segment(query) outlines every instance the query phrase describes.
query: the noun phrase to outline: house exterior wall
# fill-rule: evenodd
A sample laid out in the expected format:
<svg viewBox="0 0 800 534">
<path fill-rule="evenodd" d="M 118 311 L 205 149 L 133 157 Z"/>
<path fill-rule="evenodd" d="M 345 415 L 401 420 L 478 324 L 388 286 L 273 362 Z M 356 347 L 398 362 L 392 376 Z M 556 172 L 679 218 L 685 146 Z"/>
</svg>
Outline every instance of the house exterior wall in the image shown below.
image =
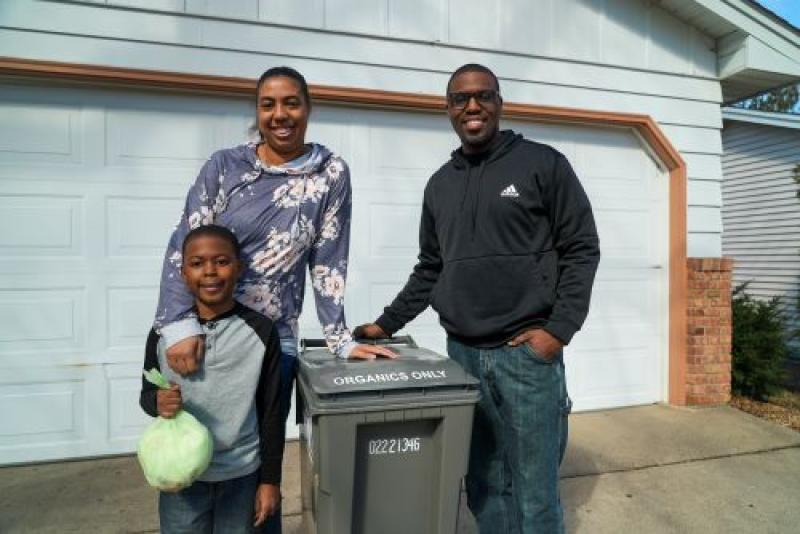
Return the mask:
<svg viewBox="0 0 800 534">
<path fill-rule="evenodd" d="M 647 114 L 653 117 L 688 163 L 688 255 L 714 257 L 721 255 L 721 196 L 720 85 L 716 75 L 715 42 L 648 1 L 635 0 L 503 0 L 488 3 L 471 0 L 382 0 L 369 2 L 353 0 L 122 0 L 71 2 L 56 0 L 5 0 L 0 18 L 0 47 L 2 56 L 230 76 L 257 77 L 266 67 L 286 63 L 302 71 L 312 83 L 389 90 L 441 94 L 452 69 L 471 60 L 489 65 L 500 76 L 505 101 Z"/>
<path fill-rule="evenodd" d="M 727 120 L 723 133 L 723 167 L 725 179 L 723 183 L 723 253 L 734 259 L 733 287 L 748 281 L 747 292 L 755 297 L 767 299 L 779 296 L 788 329 L 800 329 L 798 302 L 800 295 L 800 200 L 797 196 L 798 186 L 793 177 L 800 171 L 800 129 L 778 127 Z M 793 358 L 800 358 L 800 343 L 797 339 L 791 344 Z"/>
<path fill-rule="evenodd" d="M 717 362 L 688 360 L 685 344 L 699 333 L 686 328 L 685 194 L 686 170 L 673 145 L 688 164 L 688 255 L 717 258 L 721 251 L 720 86 L 711 69 L 709 43 L 646 1 L 505 1 L 485 7 L 475 2 L 231 2 L 197 1 L 105 2 L 6 0 L 0 9 L 0 50 L 12 58 L 156 71 L 253 80 L 267 67 L 285 63 L 300 69 L 319 90 L 341 87 L 423 94 L 441 94 L 451 71 L 467 61 L 486 63 L 498 73 L 510 116 L 523 121 L 506 124 L 560 148 L 576 166 L 593 199 L 600 227 L 608 228 L 593 310 L 603 323 L 590 343 L 590 327 L 572 349 L 578 357 L 582 341 L 595 361 L 573 359 L 572 385 L 600 398 L 596 368 L 605 368 L 616 382 L 609 390 L 629 397 L 613 404 L 707 402 L 695 385 Z M 25 263 L 0 262 L 9 289 L 51 298 L 54 330 L 75 347 L 59 370 L 42 365 L 28 370 L 29 359 L 14 360 L 21 376 L 0 376 L 6 391 L 20 403 L 19 380 L 35 383 L 38 417 L 22 425 L 24 431 L 0 441 L 0 463 L 4 444 L 19 462 L 31 448 L 19 446 L 33 433 L 51 432 L 47 445 L 65 453 L 59 441 L 64 435 L 74 443 L 74 456 L 124 451 L 138 431 L 134 399 L 139 383 L 138 357 L 105 349 L 136 346 L 141 325 L 150 323 L 153 264 L 138 256 L 159 254 L 158 234 L 159 217 L 184 190 L 188 167 L 199 163 L 215 148 L 236 143 L 249 122 L 248 99 L 239 92 L 210 95 L 186 94 L 194 88 L 137 86 L 137 78 L 124 78 L 124 86 L 61 86 L 62 79 L 42 77 L 9 82 L 0 101 L 0 114 L 11 126 L 0 132 L 0 153 L 9 157 L 0 180 L 8 204 L 19 212 L 39 209 L 48 196 L 69 205 L 56 214 L 67 224 L 47 223 L 64 246 L 49 255 L 74 256 L 62 264 L 88 277 L 61 295 L 41 281 L 65 282 L 49 261 L 29 273 Z M 392 296 L 399 275 L 374 262 L 377 255 L 405 275 L 416 248 L 412 222 L 401 225 L 410 232 L 389 231 L 393 221 L 416 220 L 422 183 L 456 141 L 443 117 L 417 115 L 406 109 L 357 109 L 342 99 L 316 107 L 308 138 L 323 141 L 348 156 L 355 177 L 375 182 L 354 186 L 361 196 L 354 217 L 378 217 L 377 231 L 354 236 L 351 259 L 370 263 L 350 273 L 348 292 L 373 310 Z M 580 108 L 605 119 L 579 128 L 543 114 L 535 125 L 513 114 L 514 103 Z M 612 337 L 653 358 L 637 367 L 612 348 Z M 61 184 L 84 188 L 72 195 L 52 189 L 46 168 L 62 166 Z M 90 366 L 76 356 L 87 338 L 98 350 Z M 20 348 L 15 357 L 26 356 L 28 335 L 5 332 Z M 79 262 L 89 257 L 107 261 L 108 270 L 83 269 Z M 122 310 L 134 322 L 101 316 L 103 310 Z M 391 288 L 385 295 L 370 293 L 373 281 Z M 416 17 L 424 8 L 434 14 L 432 26 Z M 380 199 L 388 193 L 400 209 L 388 210 Z M 38 344 L 62 348 L 51 332 Z M 87 418 L 86 406 L 105 406 L 108 410 Z M 99 305 L 71 308 L 69 303 L 88 298 Z M 35 324 L 31 305 L 18 324 Z M 638 342 L 650 333 L 658 339 L 651 346 Z M 65 398 L 57 413 L 44 407 Z M 149 209 L 131 205 L 146 195 Z M 67 321 L 68 311 L 89 320 Z M 614 111 L 640 114 L 613 119 Z M 635 183 L 647 185 L 637 197 Z M 712 295 L 703 305 L 718 306 Z M 562 46 L 566 35 L 576 46 Z M 539 26 L 538 13 L 548 14 Z M 26 248 L 17 259 L 32 255 Z"/>
</svg>

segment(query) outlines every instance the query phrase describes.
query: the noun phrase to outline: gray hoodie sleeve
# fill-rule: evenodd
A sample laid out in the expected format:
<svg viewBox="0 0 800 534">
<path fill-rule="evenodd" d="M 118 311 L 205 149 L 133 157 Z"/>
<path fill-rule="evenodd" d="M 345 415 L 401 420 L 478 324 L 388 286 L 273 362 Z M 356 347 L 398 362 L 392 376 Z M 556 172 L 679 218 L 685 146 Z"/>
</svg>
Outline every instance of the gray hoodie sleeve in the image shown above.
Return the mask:
<svg viewBox="0 0 800 534">
<path fill-rule="evenodd" d="M 163 263 L 158 304 L 154 324 L 154 328 L 164 337 L 167 348 L 181 340 L 194 335 L 202 335 L 202 330 L 193 312 L 194 298 L 187 288 L 180 274 L 182 258 L 181 252 L 183 240 L 190 230 L 202 225 L 212 224 L 215 218 L 214 205 L 221 187 L 223 177 L 215 153 L 204 165 L 187 195 L 183 211 L 169 241 Z"/>
<path fill-rule="evenodd" d="M 326 169 L 329 178 L 327 200 L 319 229 L 309 257 L 309 267 L 314 293 L 318 317 L 322 326 L 328 347 L 337 357 L 347 358 L 355 345 L 346 324 L 344 309 L 344 298 L 348 259 L 352 194 L 348 167 L 339 157 L 332 157 Z"/>
</svg>

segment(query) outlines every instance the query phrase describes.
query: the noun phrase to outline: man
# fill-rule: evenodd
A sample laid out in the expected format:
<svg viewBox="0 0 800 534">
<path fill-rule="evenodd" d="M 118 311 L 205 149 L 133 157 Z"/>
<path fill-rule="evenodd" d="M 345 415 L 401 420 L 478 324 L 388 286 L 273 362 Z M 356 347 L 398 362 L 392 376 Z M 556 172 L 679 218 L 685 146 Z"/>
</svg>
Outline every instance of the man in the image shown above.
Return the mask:
<svg viewBox="0 0 800 534">
<path fill-rule="evenodd" d="M 462 145 L 429 181 L 425 189 L 421 221 L 419 261 L 404 288 L 374 323 L 360 326 L 356 335 L 378 338 L 392 335 L 431 304 L 448 334 L 448 354 L 480 380 L 482 397 L 476 408 L 467 481 L 468 501 L 482 533 L 562 533 L 564 526 L 558 490 L 558 470 L 566 446 L 567 418 L 571 405 L 566 389 L 562 349 L 580 328 L 586 316 L 599 255 L 598 238 L 589 200 L 565 157 L 551 147 L 523 139 L 521 135 L 499 129 L 502 101 L 496 76 L 484 65 L 466 64 L 454 72 L 447 86 L 447 112 Z"/>
</svg>

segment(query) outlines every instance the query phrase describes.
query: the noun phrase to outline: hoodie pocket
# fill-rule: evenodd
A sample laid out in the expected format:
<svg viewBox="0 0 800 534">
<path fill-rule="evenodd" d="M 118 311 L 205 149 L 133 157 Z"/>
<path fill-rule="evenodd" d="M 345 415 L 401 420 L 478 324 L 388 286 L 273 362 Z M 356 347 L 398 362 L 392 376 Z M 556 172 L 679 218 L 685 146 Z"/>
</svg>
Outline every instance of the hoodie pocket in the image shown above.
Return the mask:
<svg viewBox="0 0 800 534">
<path fill-rule="evenodd" d="M 433 292 L 431 302 L 439 314 L 446 329 L 457 334 L 470 337 L 492 336 L 538 319 L 546 319 L 552 310 L 555 294 L 555 261 L 550 261 L 550 252 L 531 254 L 490 256 L 458 260 L 446 263 Z"/>
</svg>

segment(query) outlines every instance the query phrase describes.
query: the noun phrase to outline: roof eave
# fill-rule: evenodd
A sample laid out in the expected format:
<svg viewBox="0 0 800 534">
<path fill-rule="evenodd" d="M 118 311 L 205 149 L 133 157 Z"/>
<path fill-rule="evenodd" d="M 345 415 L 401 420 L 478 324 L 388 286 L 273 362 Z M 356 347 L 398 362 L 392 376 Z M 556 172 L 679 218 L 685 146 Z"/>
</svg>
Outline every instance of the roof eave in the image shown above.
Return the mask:
<svg viewBox="0 0 800 534">
<path fill-rule="evenodd" d="M 717 39 L 718 75 L 722 86 L 724 102 L 734 102 L 779 87 L 800 82 L 800 30 L 751 0 L 660 0 L 662 7 L 713 37 Z"/>
<path fill-rule="evenodd" d="M 800 115 L 796 115 L 785 113 L 768 112 L 728 107 L 724 107 L 722 111 L 723 121 L 729 121 L 742 122 L 791 129 L 800 130 Z"/>
</svg>

